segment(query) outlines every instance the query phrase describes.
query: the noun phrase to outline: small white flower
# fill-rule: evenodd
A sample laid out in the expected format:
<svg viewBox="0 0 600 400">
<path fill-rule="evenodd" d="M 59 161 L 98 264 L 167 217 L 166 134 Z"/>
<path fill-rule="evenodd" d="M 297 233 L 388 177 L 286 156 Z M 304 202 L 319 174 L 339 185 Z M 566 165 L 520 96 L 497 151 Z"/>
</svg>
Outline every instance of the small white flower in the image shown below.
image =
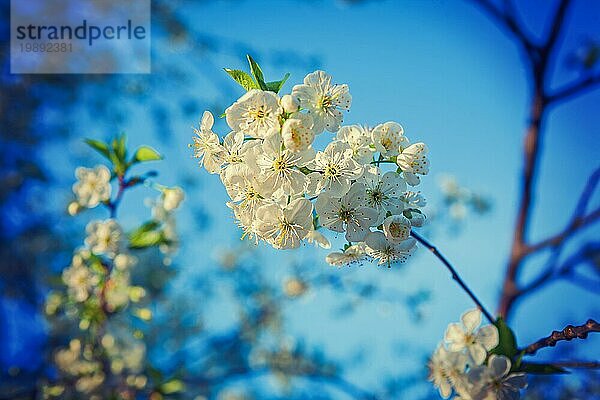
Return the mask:
<svg viewBox="0 0 600 400">
<path fill-rule="evenodd" d="M 302 108 L 308 110 L 308 112 L 313 118 L 315 126 L 314 131 L 318 134 L 325 129 L 330 132 L 336 132 L 340 127 L 343 117 L 341 110 L 349 110 L 351 104 L 352 98 L 349 92 L 348 85 L 344 84 L 343 85 L 331 84 L 332 77 L 323 71 L 316 71 L 304 77 L 304 84 L 294 86 L 292 96 L 298 100 Z"/>
<path fill-rule="evenodd" d="M 280 129 L 279 118 L 283 111 L 279 103 L 279 99 L 275 93 L 256 89 L 252 89 L 245 94 L 225 111 L 227 123 L 232 130 L 241 132 L 246 135 L 256 138 L 266 138 L 274 133 L 278 133 Z"/>
<path fill-rule="evenodd" d="M 117 255 L 116 256 L 113 261 L 116 269 L 122 271 L 129 269 L 135 265 L 136 265 L 138 261 L 136 257 L 126 253 L 121 253 Z"/>
<path fill-rule="evenodd" d="M 466 380 L 466 376 L 465 372 L 467 359 L 463 353 L 455 353 L 447 351 L 442 345 L 439 345 L 433 355 L 428 364 L 429 374 L 428 378 L 438 390 L 442 398 L 447 399 L 451 394 L 454 387 L 463 385 Z"/>
<path fill-rule="evenodd" d="M 162 190 L 162 205 L 167 212 L 173 211 L 178 208 L 181 203 L 184 199 L 185 195 L 183 191 L 180 187 L 175 187 L 171 188 L 166 188 Z"/>
<path fill-rule="evenodd" d="M 281 97 L 281 105 L 283 109 L 286 113 L 293 113 L 299 110 L 299 103 L 297 99 L 295 99 L 292 95 L 288 94 L 285 95 Z"/>
<path fill-rule="evenodd" d="M 425 207 L 427 203 L 425 199 L 420 192 L 406 191 L 401 196 L 401 201 L 405 204 L 405 208 L 409 208 L 414 209 Z"/>
<path fill-rule="evenodd" d="M 291 202 L 283 208 L 277 204 L 270 204 L 260 207 L 256 212 L 256 218 L 254 224 L 253 223 L 255 232 L 277 249 L 290 249 L 299 247 L 300 243 L 313 228 L 313 223 L 312 212 L 313 208 L 312 204 L 308 199 L 300 198 Z"/>
<path fill-rule="evenodd" d="M 77 264 L 73 264 L 64 270 L 63 269 L 62 277 L 63 281 L 67 286 L 69 295 L 73 297 L 78 302 L 82 302 L 88 299 L 90 293 L 98 284 L 100 280 L 98 275 L 94 274 L 87 265 Z"/>
<path fill-rule="evenodd" d="M 412 226 L 415 227 L 421 227 L 425 224 L 426 217 L 424 214 L 411 211 L 411 216 L 410 221 Z"/>
<path fill-rule="evenodd" d="M 284 122 L 281 132 L 284 144 L 287 149 L 293 152 L 298 152 L 306 150 L 313 143 L 315 136 L 313 129 L 313 121 L 309 114 L 296 113 Z"/>
<path fill-rule="evenodd" d="M 90 169 L 82 167 L 77 168 L 75 174 L 78 180 L 73 186 L 73 191 L 77 198 L 77 203 L 81 206 L 91 208 L 96 207 L 99 203 L 110 199 L 111 189 L 110 182 L 111 174 L 107 167 L 98 164 L 94 169 Z"/>
<path fill-rule="evenodd" d="M 232 200 L 232 204 L 238 205 L 238 212 L 248 214 L 252 219 L 257 208 L 267 203 L 264 195 L 263 186 L 258 180 L 254 171 L 244 164 L 239 164 L 228 169 L 226 174 L 223 175 L 223 182 L 228 194 Z"/>
<path fill-rule="evenodd" d="M 244 148 L 244 134 L 241 132 L 237 132 L 233 131 L 226 135 L 223 141 L 223 147 L 224 151 L 223 160 L 226 165 L 234 164 L 243 162 L 243 153 L 242 149 Z"/>
<path fill-rule="evenodd" d="M 377 216 L 377 211 L 371 208 L 365 206 L 365 188 L 363 184 L 358 183 L 354 183 L 348 192 L 343 197 L 335 197 L 329 192 L 322 192 L 318 197 L 315 206 L 321 225 L 336 232 L 342 232 L 346 231 L 346 239 L 351 242 L 356 242 L 363 241 L 369 232 L 369 228 L 376 222 Z"/>
<path fill-rule="evenodd" d="M 111 257 L 115 255 L 120 249 L 123 233 L 119 224 L 113 219 L 109 219 L 104 221 L 91 221 L 86 227 L 87 236 L 85 242 L 91 251 L 96 254 L 106 254 Z"/>
<path fill-rule="evenodd" d="M 510 359 L 502 355 L 491 355 L 486 366 L 482 365 L 471 369 L 467 375 L 472 386 L 470 394 L 473 400 L 518 400 L 520 397 L 520 390 L 527 386 L 526 377 L 525 373 L 510 373 L 511 363 Z"/>
<path fill-rule="evenodd" d="M 329 249 L 331 248 L 331 244 L 329 240 L 321 233 L 314 229 L 307 234 L 306 239 L 308 243 L 314 243 L 316 247 L 320 247 L 325 249 Z"/>
<path fill-rule="evenodd" d="M 368 234 L 365 239 L 365 242 L 367 246 L 366 250 L 367 254 L 377 260 L 379 265 L 386 264 L 391 268 L 391 264 L 397 262 L 402 263 L 406 262 L 416 247 L 416 242 L 414 238 L 409 238 L 399 243 L 393 243 L 387 240 L 383 232 L 376 231 Z"/>
<path fill-rule="evenodd" d="M 497 346 L 499 339 L 497 327 L 493 325 L 486 325 L 478 329 L 481 323 L 482 315 L 480 309 L 474 309 L 464 313 L 461 317 L 462 324 L 454 323 L 450 324 L 446 330 L 445 337 L 449 350 L 457 352 L 465 350 L 473 363 L 480 366 L 485 360 L 487 356 L 487 352 Z"/>
<path fill-rule="evenodd" d="M 365 259 L 366 255 L 366 246 L 363 241 L 354 245 L 349 246 L 347 249 L 341 252 L 333 252 L 326 256 L 326 262 L 333 266 L 344 266 L 359 262 Z"/>
<path fill-rule="evenodd" d="M 376 151 L 380 152 L 385 157 L 397 156 L 408 144 L 408 139 L 404 136 L 404 132 L 402 126 L 395 122 L 390 121 L 376 126 L 372 131 L 372 139 L 374 143 Z"/>
<path fill-rule="evenodd" d="M 274 134 L 265 139 L 262 145 L 263 153 L 259 155 L 256 161 L 258 166 L 261 170 L 261 179 L 264 190 L 271 194 L 280 189 L 282 190 L 285 195 L 295 195 L 303 193 L 307 178 L 305 174 L 300 171 L 298 167 L 306 166 L 310 160 L 314 157 L 314 150 L 311 148 L 303 152 L 295 153 L 287 149 L 283 149 L 281 136 L 278 134 Z"/>
<path fill-rule="evenodd" d="M 363 173 L 360 165 L 356 163 L 352 157 L 352 151 L 346 142 L 334 141 L 327 146 L 323 152 L 319 151 L 316 155 L 313 161 L 307 164 L 308 168 L 315 172 L 308 175 L 310 186 L 309 192 L 317 194 L 324 190 L 330 191 L 332 195 L 340 196 L 346 193 L 350 187 L 351 181 L 357 179 Z"/>
<path fill-rule="evenodd" d="M 118 273 L 111 274 L 111 277 L 105 282 L 105 293 L 106 305 L 109 310 L 113 311 L 126 305 L 129 303 L 130 283 L 130 277 L 128 272 L 119 271 Z"/>
<path fill-rule="evenodd" d="M 193 144 L 189 146 L 193 148 L 193 156 L 198 159 L 200 167 L 204 166 L 209 173 L 213 174 L 219 172 L 220 168 L 224 161 L 224 149 L 220 142 L 218 137 L 212 130 L 214 123 L 214 117 L 209 111 L 205 111 L 202 117 L 200 124 L 199 129 L 194 128 L 194 133 L 197 135 L 193 137 Z"/>
<path fill-rule="evenodd" d="M 367 205 L 372 208 L 378 210 L 378 220 L 376 225 L 380 225 L 388 211 L 394 215 L 399 214 L 404 210 L 404 203 L 402 200 L 402 196 L 406 189 L 406 184 L 401 175 L 393 171 L 390 171 L 381 176 L 380 169 L 376 167 L 370 167 L 365 169 L 360 181 L 365 183 L 367 199 Z"/>
<path fill-rule="evenodd" d="M 402 215 L 393 215 L 386 218 L 383 223 L 383 230 L 387 240 L 393 243 L 399 243 L 409 238 L 411 229 L 411 223 L 409 219 Z"/>
<path fill-rule="evenodd" d="M 337 139 L 348 144 L 352 150 L 353 157 L 355 161 L 361 164 L 367 164 L 372 160 L 373 150 L 370 145 L 372 144 L 371 132 L 369 128 L 358 125 L 342 126 L 337 133 Z"/>
<path fill-rule="evenodd" d="M 402 150 L 400 155 L 397 156 L 397 164 L 402 170 L 407 183 L 412 186 L 416 186 L 420 183 L 420 179 L 418 175 L 427 175 L 429 171 L 429 161 L 426 155 L 428 150 L 424 143 L 415 143 Z"/>
</svg>

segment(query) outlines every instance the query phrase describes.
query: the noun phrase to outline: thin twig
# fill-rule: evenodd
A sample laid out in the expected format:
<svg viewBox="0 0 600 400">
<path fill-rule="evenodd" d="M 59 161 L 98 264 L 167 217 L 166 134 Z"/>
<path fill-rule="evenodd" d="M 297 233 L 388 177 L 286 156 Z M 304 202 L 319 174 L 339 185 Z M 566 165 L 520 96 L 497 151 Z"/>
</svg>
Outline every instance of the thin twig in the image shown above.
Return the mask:
<svg viewBox="0 0 600 400">
<path fill-rule="evenodd" d="M 451 273 L 452 277 L 467 294 L 473 301 L 484 315 L 489 322 L 493 324 L 495 320 L 490 312 L 487 311 L 487 310 L 480 301 L 462 279 L 454 268 L 444 255 L 439 252 L 436 247 L 420 235 L 413 230 L 410 235 L 415 238 L 418 242 L 422 244 L 438 258 Z"/>
<path fill-rule="evenodd" d="M 589 319 L 585 324 L 578 326 L 568 325 L 561 331 L 553 331 L 550 336 L 543 338 L 528 346 L 524 350 L 524 354 L 531 355 L 535 354 L 540 349 L 548 347 L 553 347 L 560 341 L 569 341 L 575 339 L 586 339 L 589 333 L 596 332 L 600 332 L 600 324 L 593 319 Z"/>
<path fill-rule="evenodd" d="M 552 362 L 550 363 L 552 366 L 564 368 L 590 369 L 600 369 L 600 362 L 596 361 L 565 361 L 563 362 Z"/>
<path fill-rule="evenodd" d="M 559 89 L 554 93 L 547 96 L 547 100 L 549 104 L 558 102 L 583 93 L 588 90 L 590 90 L 600 86 L 600 73 L 599 75 L 591 76 L 573 83 L 571 83 L 562 88 Z"/>
</svg>

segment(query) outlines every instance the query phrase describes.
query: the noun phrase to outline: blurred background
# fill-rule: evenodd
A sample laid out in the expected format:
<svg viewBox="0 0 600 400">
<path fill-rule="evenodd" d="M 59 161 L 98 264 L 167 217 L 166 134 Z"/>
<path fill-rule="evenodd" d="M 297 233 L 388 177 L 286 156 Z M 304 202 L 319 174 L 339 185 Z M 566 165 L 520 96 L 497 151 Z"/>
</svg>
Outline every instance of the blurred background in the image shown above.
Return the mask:
<svg viewBox="0 0 600 400">
<path fill-rule="evenodd" d="M 162 184 L 182 187 L 187 195 L 177 215 L 178 252 L 167 257 L 155 249 L 142 252 L 131 279 L 147 291 L 144 307 L 153 311 L 151 320 L 134 316 L 135 304 L 113 329 L 134 333 L 144 349 L 133 374 L 147 380 L 136 391 L 102 384 L 93 391 L 99 398 L 332 399 L 367 398 L 420 399 L 439 398 L 427 379 L 426 361 L 450 324 L 472 305 L 438 261 L 422 247 L 407 264 L 389 269 L 369 264 L 334 269 L 323 261 L 328 251 L 308 246 L 292 251 L 280 251 L 243 242 L 226 205 L 227 195 L 219 180 L 198 168 L 187 145 L 204 109 L 220 115 L 243 91 L 221 68 L 246 69 L 245 54 L 252 54 L 270 80 L 292 73 L 281 93 L 288 93 L 307 73 L 323 68 L 339 83 L 348 83 L 354 101 L 344 123 L 377 124 L 391 119 L 402 124 L 409 139 L 428 143 L 432 168 L 420 187 L 428 202 L 428 224 L 420 230 L 445 253 L 489 310 L 497 308 L 513 236 L 523 164 L 523 142 L 531 100 L 532 77 L 516 39 L 477 1 L 414 0 L 410 1 L 152 1 L 152 73 L 147 75 L 14 75 L 9 72 L 9 1 L 1 0 L 0 32 L 2 71 L 0 78 L 0 398 L 41 398 L 53 395 L 47 389 L 65 377 L 54 356 L 81 333 L 76 319 L 48 312 L 48 297 L 65 290 L 60 275 L 70 262 L 73 250 L 81 245 L 88 220 L 109 217 L 101 208 L 72 217 L 67 212 L 76 166 L 92 167 L 105 161 L 82 141 L 86 138 L 107 140 L 124 131 L 132 148 L 147 143 L 166 158 L 141 170 L 157 170 Z M 546 116 L 531 222 L 531 241 L 536 242 L 561 231 L 570 219 L 582 190 L 600 162 L 600 90 L 592 89 L 554 104 Z M 557 254 L 548 249 L 529 259 L 519 278 L 526 282 L 545 270 L 550 259 L 558 265 L 581 253 L 576 272 L 564 273 L 516 302 L 508 321 L 523 346 L 566 326 L 599 317 L 600 269 L 599 226 L 591 224 L 572 237 Z M 570 5 L 547 83 L 552 90 L 598 74 L 600 64 L 600 2 L 576 0 Z M 580 371 L 567 376 L 530 378 L 529 399 L 591 399 L 600 396 L 597 371 Z M 541 41 L 547 35 L 558 1 L 532 0 L 514 3 L 514 14 L 532 40 Z M 565 343 L 538 353 L 545 360 L 599 359 L 600 334 L 584 341 Z M 130 230 L 150 213 L 143 200 L 156 194 L 141 186 L 127 194 L 119 214 L 121 225 Z M 133 345 L 118 350 L 122 357 L 138 357 Z M 589 210 L 599 207 L 600 192 L 589 199 Z M 224 121 L 219 120 L 214 131 L 227 133 Z M 90 393 L 76 392 L 70 398 L 90 398 Z M 511 2 L 490 1 L 499 10 Z"/>
</svg>

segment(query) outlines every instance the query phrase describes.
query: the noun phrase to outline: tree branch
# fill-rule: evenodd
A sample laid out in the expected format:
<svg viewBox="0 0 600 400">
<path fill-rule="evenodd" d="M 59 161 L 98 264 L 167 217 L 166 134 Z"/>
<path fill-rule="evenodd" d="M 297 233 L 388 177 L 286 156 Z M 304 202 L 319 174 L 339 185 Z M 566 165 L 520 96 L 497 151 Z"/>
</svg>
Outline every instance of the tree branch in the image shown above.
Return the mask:
<svg viewBox="0 0 600 400">
<path fill-rule="evenodd" d="M 564 368 L 599 369 L 600 369 L 600 362 L 596 361 L 566 361 L 564 362 L 551 362 L 550 364 L 553 366 Z"/>
<path fill-rule="evenodd" d="M 547 100 L 549 104 L 559 102 L 557 101 L 565 100 L 573 96 L 579 95 L 584 93 L 585 91 L 594 89 L 598 86 L 600 86 L 600 74 L 596 74 L 598 75 L 593 75 L 574 83 L 569 84 L 564 87 L 559 89 L 554 93 L 547 96 Z"/>
<path fill-rule="evenodd" d="M 467 294 L 473 301 L 484 315 L 489 322 L 493 324 L 495 320 L 490 312 L 487 311 L 480 301 L 471 290 L 465 283 L 451 264 L 445 257 L 445 256 L 438 251 L 437 248 L 413 230 L 410 235 L 415 238 L 418 242 L 422 244 L 438 258 L 451 273 L 452 277 Z"/>
<path fill-rule="evenodd" d="M 596 332 L 600 332 L 600 324 L 590 318 L 585 324 L 578 326 L 567 325 L 562 331 L 553 331 L 550 336 L 543 338 L 528 346 L 524 350 L 524 354 L 528 355 L 532 355 L 542 348 L 553 347 L 560 341 L 569 341 L 575 339 L 586 339 L 589 333 Z"/>
<path fill-rule="evenodd" d="M 536 244 L 527 247 L 527 254 L 536 252 L 547 247 L 553 247 L 557 246 L 581 229 L 597 221 L 600 217 L 600 207 L 584 217 L 578 217 L 571 222 L 563 231 Z"/>
<path fill-rule="evenodd" d="M 539 49 L 526 34 L 516 21 L 513 8 L 511 4 L 507 4 L 504 11 L 501 10 L 494 5 L 491 1 L 485 0 L 469 0 L 477 5 L 495 20 L 502 28 L 506 30 L 517 39 L 520 45 L 522 45 L 527 54 L 531 60 L 534 60 Z"/>
</svg>

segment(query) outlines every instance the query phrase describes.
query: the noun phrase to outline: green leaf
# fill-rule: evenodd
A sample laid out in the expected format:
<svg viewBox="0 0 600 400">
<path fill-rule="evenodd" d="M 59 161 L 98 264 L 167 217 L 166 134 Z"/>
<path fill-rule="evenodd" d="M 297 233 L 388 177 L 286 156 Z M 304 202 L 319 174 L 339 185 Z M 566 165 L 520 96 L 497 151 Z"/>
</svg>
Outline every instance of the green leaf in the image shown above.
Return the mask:
<svg viewBox="0 0 600 400">
<path fill-rule="evenodd" d="M 247 55 L 247 57 L 250 67 L 251 72 L 255 79 L 258 84 L 259 88 L 263 90 L 269 90 L 265 82 L 263 73 L 260 67 L 253 58 L 249 55 Z"/>
<path fill-rule="evenodd" d="M 180 380 L 176 379 L 172 379 L 164 383 L 160 386 L 160 391 L 164 394 L 171 394 L 175 393 L 182 392 L 185 390 L 185 384 Z"/>
<path fill-rule="evenodd" d="M 152 148 L 148 146 L 142 146 L 137 149 L 131 162 L 132 163 L 144 162 L 151 161 L 160 160 L 163 158 L 157 151 Z"/>
<path fill-rule="evenodd" d="M 145 248 L 153 246 L 161 243 L 165 240 L 161 231 L 156 229 L 161 225 L 158 221 L 150 221 L 145 223 L 135 230 L 129 234 L 129 247 L 135 249 Z"/>
<path fill-rule="evenodd" d="M 230 76 L 240 85 L 247 91 L 254 89 L 259 89 L 259 86 L 249 74 L 243 71 L 239 70 L 235 70 L 224 68 L 225 72 Z"/>
<path fill-rule="evenodd" d="M 497 327 L 499 335 L 499 344 L 489 352 L 493 354 L 504 355 L 512 359 L 518 354 L 518 351 L 516 339 L 514 333 L 501 317 L 499 317 L 494 324 Z"/>
<path fill-rule="evenodd" d="M 544 375 L 553 374 L 567 374 L 570 372 L 561 367 L 550 364 L 538 363 L 523 362 L 517 371 L 524 372 L 532 374 Z"/>
<path fill-rule="evenodd" d="M 104 142 L 98 140 L 90 139 L 84 139 L 85 143 L 105 157 L 110 160 L 110 151 L 108 146 L 109 145 Z"/>
<path fill-rule="evenodd" d="M 266 85 L 268 90 L 277 93 L 281 90 L 282 87 L 290 76 L 290 74 L 286 73 L 282 80 L 270 82 L 267 82 Z"/>
<path fill-rule="evenodd" d="M 126 134 L 122 134 L 113 139 L 112 144 L 114 154 L 116 155 L 119 161 L 124 162 L 126 157 Z"/>
</svg>

